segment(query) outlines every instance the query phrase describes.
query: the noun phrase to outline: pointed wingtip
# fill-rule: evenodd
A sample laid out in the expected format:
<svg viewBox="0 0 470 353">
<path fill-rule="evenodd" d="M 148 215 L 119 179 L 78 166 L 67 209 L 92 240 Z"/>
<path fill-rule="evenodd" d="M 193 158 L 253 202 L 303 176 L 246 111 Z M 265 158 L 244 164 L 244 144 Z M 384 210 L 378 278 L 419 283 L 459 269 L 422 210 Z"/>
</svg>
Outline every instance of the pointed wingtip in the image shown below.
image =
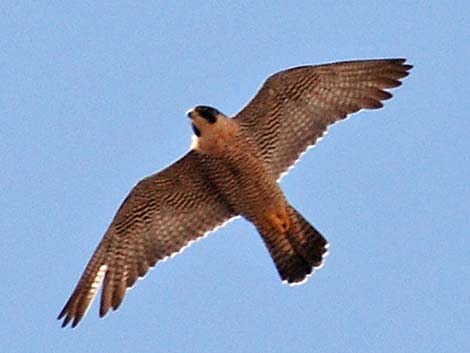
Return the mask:
<svg viewBox="0 0 470 353">
<path fill-rule="evenodd" d="M 67 326 L 71 319 L 70 315 L 69 315 L 68 311 L 70 300 L 67 302 L 65 306 L 64 306 L 59 314 L 56 319 L 58 320 L 62 320 L 63 319 L 61 326 L 63 328 Z"/>
<path fill-rule="evenodd" d="M 76 316 L 72 323 L 71 328 L 75 328 L 79 323 L 81 320 L 81 318 L 77 317 Z"/>
<path fill-rule="evenodd" d="M 407 71 L 411 70 L 414 66 L 410 64 L 404 64 L 403 66 L 405 69 Z"/>
<path fill-rule="evenodd" d="M 61 325 L 62 328 L 65 328 L 69 323 L 71 319 L 71 318 L 68 314 L 64 319 Z M 61 320 L 63 316 L 61 316 L 56 319 Z"/>
<path fill-rule="evenodd" d="M 83 315 L 76 315 L 74 316 L 69 313 L 66 313 L 65 318 L 63 312 L 61 312 L 61 314 L 56 318 L 60 321 L 63 317 L 63 322 L 61 323 L 61 327 L 63 328 L 68 327 L 69 323 L 71 328 L 75 328 L 81 321 L 83 317 Z"/>
</svg>

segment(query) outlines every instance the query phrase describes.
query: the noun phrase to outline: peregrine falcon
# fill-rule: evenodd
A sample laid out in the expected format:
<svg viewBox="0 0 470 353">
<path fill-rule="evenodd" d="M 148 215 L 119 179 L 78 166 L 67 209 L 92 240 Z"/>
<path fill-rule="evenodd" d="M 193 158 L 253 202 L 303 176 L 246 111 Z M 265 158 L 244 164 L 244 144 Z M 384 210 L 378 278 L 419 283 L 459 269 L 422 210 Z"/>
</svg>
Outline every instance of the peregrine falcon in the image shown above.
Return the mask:
<svg viewBox="0 0 470 353">
<path fill-rule="evenodd" d="M 186 155 L 161 171 L 142 180 L 133 188 L 120 207 L 85 269 L 70 298 L 58 316 L 66 327 L 70 322 L 73 328 L 81 321 L 102 283 L 100 314 L 101 318 L 111 309 L 116 310 L 122 302 L 127 290 L 155 264 L 180 251 L 192 242 L 237 216 L 242 216 L 256 227 L 270 254 L 282 280 L 290 284 L 302 283 L 322 264 L 329 243 L 289 202 L 278 184 L 279 180 L 296 162 L 305 151 L 323 136 L 329 126 L 353 113 L 363 109 L 377 109 L 383 106 L 382 101 L 393 97 L 387 90 L 401 85 L 400 79 L 406 77 L 412 66 L 405 63 L 405 59 L 382 59 L 378 60 L 360 60 L 291 68 L 270 76 L 252 100 L 233 119 L 209 106 L 197 106 L 188 112 L 194 134 L 192 147 Z"/>
</svg>

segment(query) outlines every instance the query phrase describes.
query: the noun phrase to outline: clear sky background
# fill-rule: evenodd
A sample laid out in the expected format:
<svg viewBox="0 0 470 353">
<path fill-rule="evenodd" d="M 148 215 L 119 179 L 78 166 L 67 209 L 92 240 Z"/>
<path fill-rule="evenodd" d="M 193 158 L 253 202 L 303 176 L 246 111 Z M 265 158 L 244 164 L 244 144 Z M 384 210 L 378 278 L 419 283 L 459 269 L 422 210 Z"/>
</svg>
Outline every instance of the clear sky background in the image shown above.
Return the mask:
<svg viewBox="0 0 470 353">
<path fill-rule="evenodd" d="M 322 1 L 221 3 L 213 1 L 169 2 L 104 1 L 99 2 L 3 1 L 0 6 L 0 245 L 1 249 L 0 340 L 1 352 L 375 352 L 470 352 L 470 119 L 468 106 L 470 97 L 470 6 L 468 1 L 379 1 L 341 2 Z M 74 287 L 84 267 L 124 197 L 138 180 L 173 162 L 188 150 L 192 133 L 185 111 L 197 104 L 212 105 L 232 116 L 252 97 L 268 74 L 296 65 L 353 59 L 405 56 L 416 68 L 383 110 L 363 112 L 330 129 L 328 136 L 308 154 L 281 183 L 289 199 L 330 241 L 330 254 L 324 267 L 307 284 L 292 288 L 282 284 L 254 226 L 239 219 L 151 271 L 127 296 L 120 310 L 100 321 L 96 301 L 77 329 L 62 329 L 56 317 Z"/>
</svg>

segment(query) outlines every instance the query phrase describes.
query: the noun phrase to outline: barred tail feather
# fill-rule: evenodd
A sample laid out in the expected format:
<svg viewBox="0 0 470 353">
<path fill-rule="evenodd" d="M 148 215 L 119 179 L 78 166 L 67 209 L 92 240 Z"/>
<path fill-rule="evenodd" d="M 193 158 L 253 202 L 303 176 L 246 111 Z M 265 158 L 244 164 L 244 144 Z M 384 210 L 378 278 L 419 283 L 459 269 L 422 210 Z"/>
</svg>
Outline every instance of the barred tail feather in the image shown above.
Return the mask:
<svg viewBox="0 0 470 353">
<path fill-rule="evenodd" d="M 270 227 L 262 228 L 258 229 L 265 243 L 276 266 L 282 280 L 290 284 L 299 284 L 305 281 L 312 273 L 314 269 L 322 266 L 324 258 L 327 254 L 328 244 L 327 240 L 293 208 L 289 206 L 288 211 L 289 217 L 291 221 L 291 227 L 287 233 L 281 233 Z"/>
</svg>

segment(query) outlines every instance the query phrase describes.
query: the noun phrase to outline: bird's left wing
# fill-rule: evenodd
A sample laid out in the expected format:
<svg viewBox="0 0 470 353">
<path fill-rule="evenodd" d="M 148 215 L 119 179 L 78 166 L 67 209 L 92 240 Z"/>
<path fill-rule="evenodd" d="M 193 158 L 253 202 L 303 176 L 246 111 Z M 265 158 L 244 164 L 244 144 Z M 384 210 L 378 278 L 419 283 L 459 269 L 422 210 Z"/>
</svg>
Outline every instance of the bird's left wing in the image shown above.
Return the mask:
<svg viewBox="0 0 470 353">
<path fill-rule="evenodd" d="M 127 290 L 156 263 L 176 253 L 193 241 L 227 221 L 235 215 L 212 184 L 204 176 L 204 170 L 211 161 L 209 158 L 191 150 L 187 155 L 162 171 L 141 181 L 134 187 L 121 206 L 85 269 L 72 295 L 59 315 L 58 319 L 64 318 L 63 327 L 72 322 L 72 327 L 76 326 L 85 314 L 102 282 L 103 286 L 100 309 L 100 317 L 104 316 L 110 308 L 117 309 L 121 303 Z"/>
<path fill-rule="evenodd" d="M 405 64 L 405 59 L 380 59 L 378 60 L 361 60 L 313 66 L 298 67 L 279 72 L 268 78 L 260 90 L 251 101 L 235 118 L 246 133 L 252 136 L 260 149 L 263 158 L 277 179 L 292 166 L 303 152 L 325 133 L 329 126 L 353 113 L 363 109 L 374 109 L 382 107 L 382 101 L 393 97 L 386 89 L 399 86 L 402 78 L 406 77 L 412 66 Z"/>
</svg>

